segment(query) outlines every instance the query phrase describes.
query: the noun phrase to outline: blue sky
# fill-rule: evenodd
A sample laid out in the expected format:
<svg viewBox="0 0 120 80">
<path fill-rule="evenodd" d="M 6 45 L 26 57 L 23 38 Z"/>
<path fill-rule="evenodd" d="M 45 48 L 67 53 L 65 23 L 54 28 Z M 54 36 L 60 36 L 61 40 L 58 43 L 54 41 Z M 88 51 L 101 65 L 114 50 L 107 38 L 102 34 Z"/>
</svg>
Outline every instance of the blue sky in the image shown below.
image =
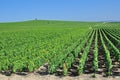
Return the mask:
<svg viewBox="0 0 120 80">
<path fill-rule="evenodd" d="M 15 21 L 29 20 L 37 18 L 39 19 L 46 20 L 70 20 L 87 21 L 96 21 L 113 20 L 120 20 L 120 0 L 0 0 L 0 22 Z"/>
</svg>

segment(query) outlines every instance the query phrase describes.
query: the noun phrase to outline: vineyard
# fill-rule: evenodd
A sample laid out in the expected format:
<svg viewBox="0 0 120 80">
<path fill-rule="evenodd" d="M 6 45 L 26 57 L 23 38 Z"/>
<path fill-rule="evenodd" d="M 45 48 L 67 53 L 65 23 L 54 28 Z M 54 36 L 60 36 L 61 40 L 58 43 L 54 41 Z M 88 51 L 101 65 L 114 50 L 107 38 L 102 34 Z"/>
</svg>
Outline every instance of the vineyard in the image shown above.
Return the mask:
<svg viewBox="0 0 120 80">
<path fill-rule="evenodd" d="M 116 75 L 120 76 L 120 27 L 119 29 L 120 23 L 113 23 L 91 22 L 81 22 L 49 21 L 41 21 L 38 20 L 34 21 L 17 22 L 9 23 L 0 23 L 0 73 L 10 75 L 13 73 L 17 73 L 28 72 L 28 73 L 36 71 L 42 66 L 46 69 L 38 71 L 43 72 L 48 74 L 65 75 L 63 76 L 72 75 L 77 76 L 82 74 L 86 74 L 93 73 L 94 75 L 98 74 L 102 75 L 104 73 L 105 76 L 109 76 Z"/>
</svg>

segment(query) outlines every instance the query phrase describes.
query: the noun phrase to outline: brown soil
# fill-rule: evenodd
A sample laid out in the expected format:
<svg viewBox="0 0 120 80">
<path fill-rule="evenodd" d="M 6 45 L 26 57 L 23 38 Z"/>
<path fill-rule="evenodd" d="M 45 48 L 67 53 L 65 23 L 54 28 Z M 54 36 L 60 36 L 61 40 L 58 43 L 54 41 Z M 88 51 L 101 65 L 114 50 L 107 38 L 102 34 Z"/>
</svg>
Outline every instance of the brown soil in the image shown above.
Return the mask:
<svg viewBox="0 0 120 80">
<path fill-rule="evenodd" d="M 120 76 L 112 77 L 104 77 L 100 75 L 96 74 L 96 78 L 93 78 L 92 75 L 94 74 L 83 74 L 79 76 L 74 77 L 68 76 L 64 77 L 60 77 L 53 75 L 41 75 L 37 73 L 36 74 L 34 73 L 30 73 L 28 74 L 23 76 L 23 75 L 12 74 L 11 76 L 7 76 L 0 74 L 0 80 L 119 80 L 120 78 Z"/>
</svg>

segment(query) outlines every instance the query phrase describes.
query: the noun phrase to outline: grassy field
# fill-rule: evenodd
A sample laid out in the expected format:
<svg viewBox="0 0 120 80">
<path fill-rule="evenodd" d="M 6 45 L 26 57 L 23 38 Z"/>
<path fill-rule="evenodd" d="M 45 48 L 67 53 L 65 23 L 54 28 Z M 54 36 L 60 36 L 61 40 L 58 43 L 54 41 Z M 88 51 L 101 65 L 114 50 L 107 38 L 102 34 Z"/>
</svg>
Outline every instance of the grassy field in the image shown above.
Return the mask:
<svg viewBox="0 0 120 80">
<path fill-rule="evenodd" d="M 11 73 L 33 72 L 37 70 L 42 66 L 44 67 L 44 70 L 39 71 L 49 74 L 66 75 L 75 75 L 73 76 L 79 75 L 85 73 L 89 74 L 90 73 L 94 73 L 94 78 L 96 74 L 99 74 L 107 76 L 111 76 L 116 75 L 120 76 L 120 64 L 119 66 L 120 60 L 120 47 L 119 49 L 120 43 L 120 27 L 119 29 L 120 23 L 106 22 L 86 22 L 64 21 L 60 21 L 38 20 L 32 20 L 30 21 L 18 22 L 4 23 L 0 23 L 0 72 L 7 75 L 11 75 Z"/>
</svg>

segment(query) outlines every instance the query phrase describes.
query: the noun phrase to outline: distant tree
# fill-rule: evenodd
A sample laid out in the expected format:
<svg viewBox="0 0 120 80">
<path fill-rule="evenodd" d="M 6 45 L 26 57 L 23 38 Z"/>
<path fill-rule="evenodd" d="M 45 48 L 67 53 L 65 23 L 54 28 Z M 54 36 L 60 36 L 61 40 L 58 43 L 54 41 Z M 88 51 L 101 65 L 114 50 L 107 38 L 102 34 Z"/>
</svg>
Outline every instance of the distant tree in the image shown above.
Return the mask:
<svg viewBox="0 0 120 80">
<path fill-rule="evenodd" d="M 38 20 L 36 17 L 35 20 Z"/>
</svg>

